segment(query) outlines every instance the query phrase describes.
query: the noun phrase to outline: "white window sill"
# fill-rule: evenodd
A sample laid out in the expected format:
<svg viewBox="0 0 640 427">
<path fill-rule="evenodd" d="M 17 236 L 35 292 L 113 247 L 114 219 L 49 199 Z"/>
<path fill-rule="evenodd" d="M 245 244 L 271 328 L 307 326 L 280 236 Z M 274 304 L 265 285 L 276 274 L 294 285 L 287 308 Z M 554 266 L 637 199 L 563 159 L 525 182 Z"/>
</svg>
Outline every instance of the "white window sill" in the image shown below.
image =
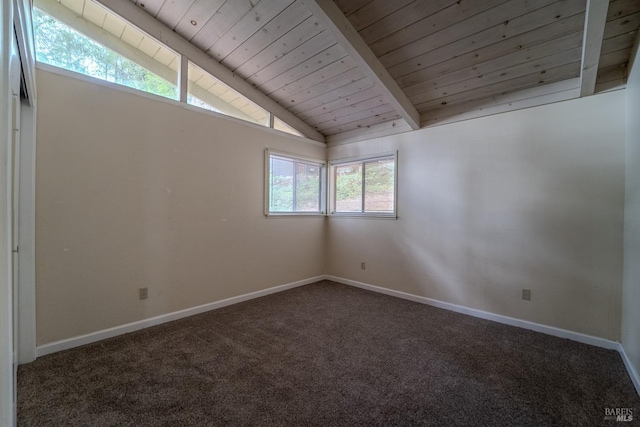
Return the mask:
<svg viewBox="0 0 640 427">
<path fill-rule="evenodd" d="M 372 213 L 332 213 L 327 216 L 334 218 L 357 218 L 378 219 L 397 220 L 398 218 L 396 214 L 390 213 L 392 214 Z"/>
<path fill-rule="evenodd" d="M 300 217 L 324 217 L 327 215 L 323 213 L 313 212 L 308 213 L 300 212 L 293 212 L 291 213 L 269 213 L 264 215 L 268 218 L 277 218 Z"/>
</svg>

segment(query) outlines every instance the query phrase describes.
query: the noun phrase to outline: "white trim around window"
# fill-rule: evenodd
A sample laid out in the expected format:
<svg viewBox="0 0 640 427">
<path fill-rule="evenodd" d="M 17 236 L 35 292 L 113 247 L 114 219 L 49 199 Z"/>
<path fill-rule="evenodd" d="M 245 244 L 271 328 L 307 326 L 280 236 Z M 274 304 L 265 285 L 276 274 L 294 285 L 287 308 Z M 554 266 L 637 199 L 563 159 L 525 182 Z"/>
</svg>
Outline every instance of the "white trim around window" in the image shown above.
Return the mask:
<svg viewBox="0 0 640 427">
<path fill-rule="evenodd" d="M 326 191 L 327 175 L 327 166 L 325 161 L 284 152 L 266 149 L 265 154 L 264 197 L 264 214 L 268 217 L 315 216 L 326 216 L 326 205 L 327 195 Z M 311 189 L 305 188 L 306 207 L 300 200 L 299 196 L 300 184 L 299 168 L 305 169 L 302 174 L 306 178 L 310 178 L 312 183 L 316 179 L 312 178 L 317 174 L 317 190 L 310 193 Z M 283 181 L 279 186 L 273 182 L 274 175 L 272 169 L 279 167 L 286 167 L 286 163 L 291 163 L 291 174 L 282 175 Z M 274 196 L 275 190 L 280 190 L 280 196 Z M 275 165 L 273 161 L 279 161 L 280 165 Z M 275 201 L 273 197 L 279 198 Z M 291 200 L 289 201 L 289 191 Z M 309 197 L 311 195 L 316 197 Z"/>
<path fill-rule="evenodd" d="M 328 178 L 329 208 L 330 216 L 337 217 L 359 217 L 393 219 L 397 219 L 397 215 L 398 157 L 397 151 L 373 155 L 329 161 L 329 180 Z M 366 171 L 367 165 L 379 164 L 387 161 L 392 161 L 393 167 L 392 178 L 393 176 L 393 201 L 388 200 L 382 203 L 383 207 L 373 208 L 368 208 L 367 198 L 368 194 L 366 190 Z M 358 206 L 345 206 L 344 201 L 336 201 L 337 194 L 338 174 L 340 170 L 352 166 L 355 185 L 360 185 L 359 196 L 349 201 Z M 342 211 L 339 205 L 342 203 Z M 358 193 L 357 188 L 354 193 Z M 359 181 L 358 174 L 360 175 Z"/>
</svg>

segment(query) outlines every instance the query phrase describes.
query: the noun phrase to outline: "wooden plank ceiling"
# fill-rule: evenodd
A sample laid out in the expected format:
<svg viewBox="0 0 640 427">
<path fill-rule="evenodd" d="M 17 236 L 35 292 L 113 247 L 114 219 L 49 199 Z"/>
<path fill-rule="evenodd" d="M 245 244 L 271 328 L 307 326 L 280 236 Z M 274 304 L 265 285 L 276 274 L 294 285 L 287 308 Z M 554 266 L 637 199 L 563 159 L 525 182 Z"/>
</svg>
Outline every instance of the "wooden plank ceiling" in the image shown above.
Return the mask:
<svg viewBox="0 0 640 427">
<path fill-rule="evenodd" d="M 516 93 L 537 95 L 533 88 L 549 87 L 558 82 L 579 82 L 587 0 L 335 0 L 336 5 L 421 114 L 424 124 L 431 117 L 444 117 L 480 107 L 506 95 Z M 298 0 L 130 0 L 325 135 L 330 136 L 374 127 L 383 123 L 404 124 L 398 112 L 364 70 L 350 57 L 325 25 Z M 640 22 L 640 0 L 612 0 L 609 5 L 598 69 L 596 92 L 624 85 L 626 78 L 626 67 Z"/>
</svg>

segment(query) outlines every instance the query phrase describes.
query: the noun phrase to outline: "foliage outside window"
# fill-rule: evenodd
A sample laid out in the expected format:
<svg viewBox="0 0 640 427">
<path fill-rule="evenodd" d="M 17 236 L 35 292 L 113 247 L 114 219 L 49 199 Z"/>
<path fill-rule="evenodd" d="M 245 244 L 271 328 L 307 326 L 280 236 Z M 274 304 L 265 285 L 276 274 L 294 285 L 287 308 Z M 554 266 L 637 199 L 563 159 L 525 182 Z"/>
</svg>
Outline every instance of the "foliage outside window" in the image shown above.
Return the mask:
<svg viewBox="0 0 640 427">
<path fill-rule="evenodd" d="M 320 162 L 292 157 L 275 153 L 267 150 L 266 159 L 267 176 L 266 195 L 266 215 L 291 214 L 324 214 L 323 200 L 324 165 Z"/>
<path fill-rule="evenodd" d="M 33 17 L 37 60 L 44 63 L 136 89 L 173 99 L 178 99 L 177 80 L 177 73 L 169 67 L 158 62 L 158 68 L 166 69 L 167 76 L 174 76 L 174 82 L 168 81 L 153 73 L 134 62 L 107 48 L 50 16 L 38 9 L 34 9 Z M 141 50 L 139 55 L 146 55 Z M 177 58 L 177 54 L 171 53 Z"/>
<path fill-rule="evenodd" d="M 171 49 L 96 2 L 91 0 L 68 1 L 46 0 L 35 0 L 33 17 L 37 60 L 42 63 L 65 69 L 146 92 L 177 100 L 180 95 L 178 76 L 182 57 Z M 187 74 L 187 103 L 208 110 L 264 126 L 269 127 L 273 115 L 189 60 Z M 273 117 L 273 128 L 283 132 L 304 136 L 276 117 Z"/>
<path fill-rule="evenodd" d="M 341 163 L 337 163 L 332 166 L 332 214 L 379 216 L 395 216 L 396 207 L 396 155 L 387 156 Z"/>
</svg>

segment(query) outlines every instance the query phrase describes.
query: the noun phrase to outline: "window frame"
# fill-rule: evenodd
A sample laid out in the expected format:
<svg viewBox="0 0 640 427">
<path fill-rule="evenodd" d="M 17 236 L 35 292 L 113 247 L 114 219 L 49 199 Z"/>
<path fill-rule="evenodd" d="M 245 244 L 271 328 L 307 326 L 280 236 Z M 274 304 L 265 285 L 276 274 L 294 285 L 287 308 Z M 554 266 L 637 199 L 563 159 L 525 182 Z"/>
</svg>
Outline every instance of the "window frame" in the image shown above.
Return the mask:
<svg viewBox="0 0 640 427">
<path fill-rule="evenodd" d="M 367 218 L 398 219 L 398 214 L 398 151 L 383 153 L 367 156 L 360 156 L 329 161 L 329 177 L 328 181 L 329 197 L 329 216 L 336 217 L 358 217 Z M 374 211 L 368 212 L 364 211 L 365 207 L 365 176 L 366 168 L 365 164 L 387 159 L 393 159 L 394 163 L 394 182 L 393 189 L 394 195 L 393 208 L 393 212 L 384 212 Z M 336 171 L 338 166 L 361 163 L 362 165 L 362 212 L 340 212 L 336 211 L 336 183 L 337 185 Z"/>
<path fill-rule="evenodd" d="M 244 95 L 240 88 L 234 88 L 209 71 L 212 64 L 216 66 L 215 58 L 211 59 L 206 55 L 198 58 L 198 49 L 188 49 L 180 44 L 179 39 L 162 37 L 155 27 L 146 25 L 142 22 L 132 22 L 111 7 L 107 7 L 98 0 L 88 0 L 95 6 L 145 37 L 177 56 L 177 69 L 169 65 L 163 64 L 176 72 L 176 81 L 167 78 L 160 72 L 147 64 L 147 52 L 122 40 L 122 46 L 115 46 L 103 37 L 105 33 L 108 40 L 111 35 L 120 38 L 116 34 L 111 32 L 82 13 L 65 4 L 56 3 L 64 12 L 52 12 L 51 8 L 45 7 L 37 2 L 31 5 L 31 15 L 35 9 L 85 38 L 151 74 L 175 86 L 176 96 L 170 96 L 144 89 L 118 81 L 113 81 L 105 78 L 67 67 L 38 60 L 37 55 L 38 51 L 34 32 L 34 53 L 36 66 L 54 72 L 74 78 L 98 84 L 106 83 L 108 87 L 144 95 L 149 95 L 158 99 L 177 102 L 181 105 L 190 109 L 195 108 L 226 119 L 237 120 L 244 124 L 255 125 L 288 135 L 303 139 L 307 142 L 325 144 L 318 140 L 311 130 L 300 131 L 288 121 L 279 117 L 284 129 L 274 128 L 276 103 L 261 102 L 260 93 Z M 238 95 L 255 107 L 267 112 L 263 123 L 261 119 L 250 119 L 223 111 L 214 111 L 188 103 L 189 87 L 189 62 L 201 69 L 213 79 Z M 143 61 L 130 55 L 129 49 L 139 50 Z M 227 102 L 229 106 L 242 112 L 242 108 L 238 108 L 231 102 Z M 216 109 L 207 100 L 200 100 Z M 87 32 L 86 25 L 93 29 Z M 95 29 L 101 36 L 95 36 Z M 287 120 L 294 120 L 294 115 Z M 150 56 L 151 60 L 156 59 Z M 198 98 L 197 94 L 192 95 Z"/>
<path fill-rule="evenodd" d="M 300 216 L 325 216 L 327 211 L 327 190 L 327 162 L 316 158 L 308 157 L 276 150 L 266 149 L 265 154 L 264 183 L 264 215 L 269 218 Z M 307 212 L 302 211 L 282 212 L 272 212 L 270 209 L 270 183 L 271 161 L 272 156 L 286 160 L 307 164 L 318 165 L 320 168 L 319 187 L 320 185 L 319 200 L 319 211 Z"/>
<path fill-rule="evenodd" d="M 32 12 L 42 14 L 94 44 L 145 71 L 149 74 L 163 80 L 174 87 L 175 93 L 171 96 L 138 87 L 127 82 L 113 80 L 60 65 L 42 61 L 38 57 L 38 48 L 36 32 L 34 28 L 34 51 L 36 58 L 36 65 L 42 65 L 67 73 L 71 77 L 83 79 L 89 77 L 93 81 L 105 82 L 118 88 L 132 91 L 136 93 L 150 95 L 165 100 L 180 102 L 180 72 L 172 69 L 167 64 L 163 67 L 169 68 L 171 72 L 175 72 L 175 81 L 172 81 L 157 70 L 153 70 L 149 62 L 158 62 L 157 67 L 162 68 L 163 64 L 147 54 L 131 45 L 132 50 L 138 50 L 136 54 L 124 52 L 103 38 L 98 37 L 87 30 L 86 26 L 95 26 L 106 34 L 107 30 L 99 26 L 65 5 L 59 4 L 61 8 L 65 9 L 79 21 L 76 25 L 53 13 L 49 9 L 35 3 L 32 8 Z M 146 38 L 174 55 L 178 64 L 181 60 L 181 54 L 168 46 L 158 39 L 144 31 L 104 6 L 95 0 L 91 0 L 92 4 L 103 11 L 107 16 L 111 16 L 140 33 Z M 123 45 L 128 44 L 122 40 Z"/>
</svg>

